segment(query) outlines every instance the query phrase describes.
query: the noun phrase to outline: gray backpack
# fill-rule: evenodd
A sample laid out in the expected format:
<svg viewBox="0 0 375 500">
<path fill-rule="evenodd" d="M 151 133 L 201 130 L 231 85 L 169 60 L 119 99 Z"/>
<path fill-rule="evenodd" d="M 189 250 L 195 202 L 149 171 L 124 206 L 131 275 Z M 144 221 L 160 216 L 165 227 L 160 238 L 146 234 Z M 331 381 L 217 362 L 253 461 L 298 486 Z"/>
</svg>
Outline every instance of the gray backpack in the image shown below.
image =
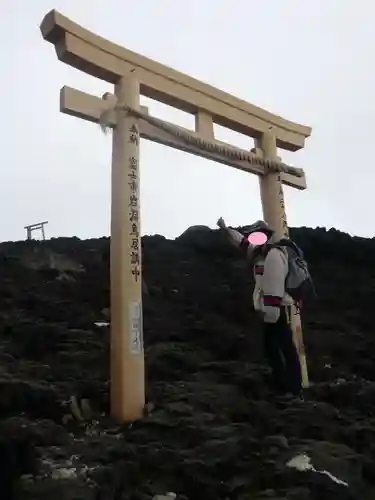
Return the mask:
<svg viewBox="0 0 375 500">
<path fill-rule="evenodd" d="M 288 271 L 285 283 L 285 290 L 288 295 L 290 295 L 297 305 L 311 300 L 316 297 L 315 287 L 302 251 L 294 242 L 288 239 L 283 239 L 275 244 L 270 244 L 268 247 L 268 251 L 272 248 L 278 248 L 282 251 L 285 252 L 288 258 Z"/>
</svg>

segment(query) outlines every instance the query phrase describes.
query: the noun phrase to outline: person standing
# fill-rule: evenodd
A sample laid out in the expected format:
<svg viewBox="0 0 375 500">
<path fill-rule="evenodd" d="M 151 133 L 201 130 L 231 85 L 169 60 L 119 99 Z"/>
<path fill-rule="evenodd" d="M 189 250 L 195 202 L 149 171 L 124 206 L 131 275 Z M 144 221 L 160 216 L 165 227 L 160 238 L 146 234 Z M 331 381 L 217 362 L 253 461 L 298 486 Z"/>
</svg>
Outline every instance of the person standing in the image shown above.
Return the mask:
<svg viewBox="0 0 375 500">
<path fill-rule="evenodd" d="M 225 220 L 221 216 L 217 222 L 218 227 L 226 232 L 230 242 L 245 253 L 246 257 L 252 261 L 255 284 L 253 296 L 254 309 L 260 314 L 263 322 L 263 338 L 264 352 L 271 370 L 273 388 L 280 395 L 288 394 L 302 399 L 302 381 L 301 368 L 298 353 L 293 338 L 291 323 L 292 306 L 295 302 L 285 289 L 286 278 L 288 273 L 288 255 L 281 246 L 287 238 L 278 239 L 272 229 L 263 221 L 258 221 L 251 225 L 246 227 L 246 236 L 240 232 L 226 226 Z M 250 242 L 252 233 L 261 233 L 265 235 L 266 242 L 257 246 Z"/>
</svg>

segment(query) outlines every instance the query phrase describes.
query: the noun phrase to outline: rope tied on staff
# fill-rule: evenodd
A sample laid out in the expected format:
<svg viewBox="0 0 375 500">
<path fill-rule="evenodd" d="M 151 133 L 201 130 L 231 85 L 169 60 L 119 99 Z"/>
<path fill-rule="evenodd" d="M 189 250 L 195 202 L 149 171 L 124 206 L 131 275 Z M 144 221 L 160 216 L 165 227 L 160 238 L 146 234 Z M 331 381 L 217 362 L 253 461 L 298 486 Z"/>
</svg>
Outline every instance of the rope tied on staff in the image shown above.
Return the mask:
<svg viewBox="0 0 375 500">
<path fill-rule="evenodd" d="M 139 110 L 130 107 L 126 105 L 115 104 L 112 108 L 107 110 L 102 113 L 99 119 L 99 124 L 103 132 L 107 134 L 110 129 L 109 122 L 109 115 L 115 111 L 122 111 L 145 121 L 154 126 L 159 128 L 165 132 L 178 138 L 201 149 L 223 155 L 229 158 L 247 162 L 251 164 L 264 167 L 267 173 L 279 173 L 283 172 L 298 177 L 303 177 L 304 173 L 302 169 L 291 166 L 279 161 L 263 158 L 253 153 L 240 150 L 236 148 L 211 142 L 191 134 L 175 125 L 166 122 L 158 118 L 149 115 Z"/>
</svg>

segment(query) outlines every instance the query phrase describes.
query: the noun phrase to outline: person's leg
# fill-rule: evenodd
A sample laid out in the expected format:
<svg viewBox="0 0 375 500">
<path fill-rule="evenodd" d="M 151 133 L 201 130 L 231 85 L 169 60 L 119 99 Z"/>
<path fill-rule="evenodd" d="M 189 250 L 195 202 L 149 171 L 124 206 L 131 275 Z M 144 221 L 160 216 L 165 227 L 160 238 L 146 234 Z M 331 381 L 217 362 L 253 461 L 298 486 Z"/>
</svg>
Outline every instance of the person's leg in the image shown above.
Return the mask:
<svg viewBox="0 0 375 500">
<path fill-rule="evenodd" d="M 279 324 L 280 342 L 280 346 L 285 362 L 286 368 L 285 366 L 287 389 L 291 392 L 296 395 L 300 394 L 302 390 L 302 379 L 301 368 L 298 353 L 293 338 L 293 332 L 286 313 L 285 308 L 281 308 Z"/>
<path fill-rule="evenodd" d="M 273 387 L 278 392 L 283 394 L 286 390 L 286 371 L 284 358 L 280 346 L 280 329 L 279 320 L 276 324 L 264 323 L 264 352 L 270 367 Z"/>
</svg>

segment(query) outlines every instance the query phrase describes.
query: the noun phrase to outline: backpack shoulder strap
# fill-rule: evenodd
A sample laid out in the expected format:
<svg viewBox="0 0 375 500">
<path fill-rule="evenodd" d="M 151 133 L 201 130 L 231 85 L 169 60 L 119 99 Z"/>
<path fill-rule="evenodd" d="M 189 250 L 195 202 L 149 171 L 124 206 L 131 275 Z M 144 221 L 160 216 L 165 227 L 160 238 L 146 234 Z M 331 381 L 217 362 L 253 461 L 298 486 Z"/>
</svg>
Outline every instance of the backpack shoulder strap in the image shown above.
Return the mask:
<svg viewBox="0 0 375 500">
<path fill-rule="evenodd" d="M 270 250 L 271 250 L 275 248 L 282 252 L 282 253 L 287 254 L 287 251 L 285 247 L 288 246 L 283 244 L 282 245 L 281 240 L 280 242 L 268 244 L 266 254 L 268 254 Z"/>
<path fill-rule="evenodd" d="M 276 245 L 280 247 L 283 247 L 287 249 L 291 249 L 296 255 L 297 256 L 303 259 L 304 258 L 302 250 L 300 249 L 294 241 L 284 238 L 285 239 L 281 239 Z"/>
</svg>

